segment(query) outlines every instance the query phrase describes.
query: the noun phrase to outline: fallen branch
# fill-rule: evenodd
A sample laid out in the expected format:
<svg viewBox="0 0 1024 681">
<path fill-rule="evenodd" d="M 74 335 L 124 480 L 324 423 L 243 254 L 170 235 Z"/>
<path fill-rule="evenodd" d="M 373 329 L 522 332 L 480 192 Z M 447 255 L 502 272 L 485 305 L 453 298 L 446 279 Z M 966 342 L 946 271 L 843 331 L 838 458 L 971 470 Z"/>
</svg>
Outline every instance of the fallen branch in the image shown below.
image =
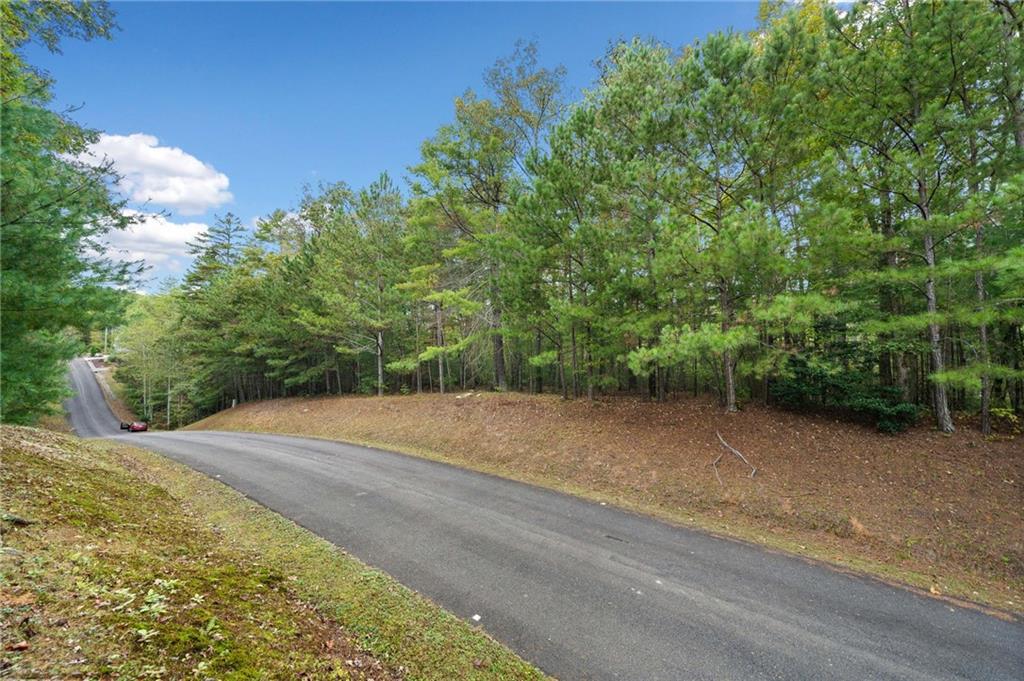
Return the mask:
<svg viewBox="0 0 1024 681">
<path fill-rule="evenodd" d="M 723 454 L 720 454 L 714 461 L 709 464 L 713 467 L 713 470 L 720 485 L 724 487 L 724 484 L 719 474 L 717 466 L 718 462 L 722 458 Z"/>
<path fill-rule="evenodd" d="M 717 430 L 716 434 L 723 447 L 737 456 L 747 465 L 751 468 L 750 478 L 754 477 L 758 469 L 751 464 L 741 452 L 727 443 Z M 716 478 L 721 486 L 725 486 L 718 471 L 718 464 L 726 452 L 722 452 L 715 460 L 709 464 L 713 468 Z"/>
</svg>

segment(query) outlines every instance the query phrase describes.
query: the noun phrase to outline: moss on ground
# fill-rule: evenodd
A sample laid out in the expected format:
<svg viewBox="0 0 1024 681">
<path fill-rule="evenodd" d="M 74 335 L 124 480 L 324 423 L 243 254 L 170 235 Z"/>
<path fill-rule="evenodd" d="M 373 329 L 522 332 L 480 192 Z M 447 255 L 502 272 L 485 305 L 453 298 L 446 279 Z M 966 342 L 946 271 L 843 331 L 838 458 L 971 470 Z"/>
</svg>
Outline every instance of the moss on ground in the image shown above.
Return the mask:
<svg viewBox="0 0 1024 681">
<path fill-rule="evenodd" d="M 322 540 L 219 483 L 156 455 L 117 445 L 83 441 L 45 431 L 3 427 L 3 551 L 0 578 L 0 624 L 4 632 L 0 676 L 32 678 L 363 679 L 484 679 L 543 678 L 542 674 L 478 630 Z"/>
</svg>

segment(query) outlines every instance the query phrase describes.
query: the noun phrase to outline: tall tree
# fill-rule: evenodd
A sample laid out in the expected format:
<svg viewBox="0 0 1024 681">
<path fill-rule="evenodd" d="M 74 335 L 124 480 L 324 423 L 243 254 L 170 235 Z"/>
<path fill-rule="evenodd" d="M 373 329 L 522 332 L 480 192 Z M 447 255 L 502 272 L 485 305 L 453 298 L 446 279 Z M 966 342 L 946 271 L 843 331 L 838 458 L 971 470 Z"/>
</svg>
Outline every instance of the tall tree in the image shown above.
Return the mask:
<svg viewBox="0 0 1024 681">
<path fill-rule="evenodd" d="M 953 426 L 951 412 L 978 409 L 986 433 L 1000 407 L 1020 410 L 1024 397 L 1024 155 L 1020 145 L 1021 47 L 1020 0 L 993 0 L 992 4 L 891 0 L 856 4 L 843 13 L 818 0 L 791 6 L 770 0 L 752 34 L 718 33 L 678 50 L 639 39 L 614 46 L 602 61 L 599 80 L 569 112 L 561 108 L 561 71 L 539 68 L 534 46 L 524 45 L 485 74 L 486 94 L 468 93 L 456 103 L 455 119 L 424 144 L 407 205 L 386 177 L 359 193 L 341 183 L 306 188 L 297 209 L 275 211 L 259 223 L 253 243 L 239 243 L 237 219 L 219 225 L 196 247 L 197 263 L 173 295 L 182 323 L 167 329 L 194 372 L 189 401 L 199 413 L 240 400 L 283 395 L 467 387 L 541 390 L 556 384 L 566 398 L 626 390 L 664 400 L 672 391 L 714 392 L 728 411 L 756 398 L 790 408 L 839 410 L 893 432 L 913 423 L 927 405 L 944 431 Z M 133 390 L 155 404 L 150 377 Z"/>
<path fill-rule="evenodd" d="M 918 274 L 924 306 L 923 314 L 917 317 L 925 327 L 932 375 L 932 407 L 939 428 L 948 433 L 954 429 L 945 382 L 941 380 L 946 371 L 942 317 L 944 305 L 936 282 L 958 231 L 965 226 L 956 218 L 971 198 L 971 145 L 984 126 L 985 110 L 971 106 L 954 107 L 967 103 L 959 96 L 965 78 L 973 86 L 984 81 L 992 53 L 994 24 L 983 6 L 969 3 L 933 2 L 914 3 L 895 0 L 854 6 L 847 17 L 830 11 L 828 54 L 822 73 L 829 100 L 830 132 L 839 152 L 837 158 L 845 179 L 879 195 L 885 213 L 882 234 L 891 252 L 887 275 L 906 282 L 906 277 L 892 267 L 903 253 L 903 270 L 910 269 Z M 904 326 L 893 309 L 892 330 Z"/>
<path fill-rule="evenodd" d="M 544 134 L 562 111 L 561 93 L 564 71 L 561 67 L 551 70 L 539 67 L 534 44 L 519 44 L 511 57 L 500 60 L 485 75 L 485 80 L 493 95 L 492 99 L 481 98 L 471 90 L 455 101 L 455 122 L 441 127 L 436 135 L 422 145 L 422 162 L 412 169 L 417 178 L 413 188 L 425 210 L 429 205 L 434 211 L 437 228 L 455 231 L 461 239 L 457 254 L 466 271 L 464 284 L 474 290 L 491 330 L 494 384 L 500 391 L 508 388 L 500 290 L 500 273 L 504 252 L 507 209 L 525 182 L 526 157 L 544 143 Z"/>
<path fill-rule="evenodd" d="M 405 228 L 402 197 L 387 174 L 382 174 L 374 183 L 356 195 L 349 206 L 334 206 L 341 209 L 310 243 L 312 258 L 311 294 L 317 303 L 316 308 L 300 310 L 300 319 L 310 330 L 330 338 L 339 352 L 351 354 L 372 351 L 376 365 L 376 393 L 383 396 L 385 390 L 385 336 L 399 323 L 401 294 L 396 288 L 405 275 L 403 259 L 403 240 Z"/>
<path fill-rule="evenodd" d="M 0 416 L 7 422 L 30 423 L 51 409 L 65 392 L 65 362 L 81 348 L 73 329 L 87 330 L 98 316 L 108 316 L 121 304 L 122 296 L 115 287 L 127 285 L 140 270 L 140 265 L 115 262 L 103 255 L 103 239 L 109 232 L 129 226 L 135 220 L 123 211 L 125 204 L 109 191 L 118 179 L 108 161 L 95 166 L 79 160 L 98 135 L 77 125 L 69 116 L 49 109 L 51 81 L 23 61 L 22 50 L 32 40 L 57 53 L 63 38 L 108 38 L 114 27 L 113 14 L 105 3 L 39 2 L 5 2 L 0 9 L 4 39 L 0 51 L 0 90 L 3 132 L 0 151 L 2 247 L 3 251 L 0 296 L 3 344 L 0 353 Z"/>
</svg>

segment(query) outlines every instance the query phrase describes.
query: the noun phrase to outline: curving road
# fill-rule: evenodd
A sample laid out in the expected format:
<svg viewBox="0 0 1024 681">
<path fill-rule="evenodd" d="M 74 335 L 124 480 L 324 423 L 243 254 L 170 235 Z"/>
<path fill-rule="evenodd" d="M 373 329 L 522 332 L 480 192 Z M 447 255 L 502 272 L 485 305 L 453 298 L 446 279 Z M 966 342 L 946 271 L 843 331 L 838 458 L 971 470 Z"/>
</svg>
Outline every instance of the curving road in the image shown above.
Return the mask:
<svg viewBox="0 0 1024 681">
<path fill-rule="evenodd" d="M 116 436 L 161 453 L 214 477 L 385 571 L 463 618 L 473 621 L 545 671 L 563 679 L 630 679 L 640 681 L 698 679 L 957 679 L 1024 680 L 1024 627 L 873 580 L 841 573 L 816 564 L 527 485 L 395 453 L 332 442 L 283 436 L 201 431 L 122 435 L 83 361 L 73 363 L 71 378 L 80 394 L 66 403 L 74 428 L 83 436 Z"/>
</svg>

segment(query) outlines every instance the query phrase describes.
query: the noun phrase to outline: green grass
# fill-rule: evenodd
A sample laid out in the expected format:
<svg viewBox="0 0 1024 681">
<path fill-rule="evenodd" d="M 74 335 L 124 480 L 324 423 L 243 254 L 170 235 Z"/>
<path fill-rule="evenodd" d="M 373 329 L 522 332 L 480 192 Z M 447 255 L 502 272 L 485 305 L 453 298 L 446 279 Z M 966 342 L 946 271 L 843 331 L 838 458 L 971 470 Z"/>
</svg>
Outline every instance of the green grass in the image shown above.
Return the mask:
<svg viewBox="0 0 1024 681">
<path fill-rule="evenodd" d="M 540 679 L 543 675 L 485 634 L 319 538 L 217 482 L 157 455 L 118 445 L 89 442 L 32 429 L 4 427 L 3 434 L 4 465 L 2 470 L 5 550 L 0 578 L 0 623 L 6 632 L 0 674 L 15 677 L 213 678 L 220 679 L 308 678 L 315 679 Z M 24 527 L 11 522 L 10 515 L 36 521 Z"/>
</svg>

